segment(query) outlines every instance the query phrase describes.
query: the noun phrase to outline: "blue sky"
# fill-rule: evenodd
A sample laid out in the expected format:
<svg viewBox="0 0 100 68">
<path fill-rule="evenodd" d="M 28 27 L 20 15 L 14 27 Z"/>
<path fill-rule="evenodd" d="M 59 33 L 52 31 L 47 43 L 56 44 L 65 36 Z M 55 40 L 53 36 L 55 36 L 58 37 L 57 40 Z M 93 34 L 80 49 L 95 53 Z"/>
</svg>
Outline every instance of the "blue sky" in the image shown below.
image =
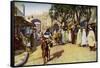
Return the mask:
<svg viewBox="0 0 100 68">
<path fill-rule="evenodd" d="M 24 3 L 25 7 L 25 16 L 35 14 L 43 13 L 44 12 L 48 12 L 51 7 L 51 4 L 47 4 L 37 3 L 28 3 L 20 2 L 16 2 L 15 4 L 23 13 L 23 6 L 22 6 Z"/>
</svg>

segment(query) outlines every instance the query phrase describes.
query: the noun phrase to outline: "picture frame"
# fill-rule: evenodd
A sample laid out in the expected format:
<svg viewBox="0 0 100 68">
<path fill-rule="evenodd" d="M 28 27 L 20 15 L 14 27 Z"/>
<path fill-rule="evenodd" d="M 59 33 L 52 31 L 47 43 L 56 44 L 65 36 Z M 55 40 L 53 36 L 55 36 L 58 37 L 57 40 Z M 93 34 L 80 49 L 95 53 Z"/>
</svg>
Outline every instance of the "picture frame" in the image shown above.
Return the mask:
<svg viewBox="0 0 100 68">
<path fill-rule="evenodd" d="M 55 3 L 42 2 L 26 1 L 11 1 L 11 66 L 14 67 L 20 67 L 37 66 L 54 65 L 67 64 L 86 63 L 97 62 L 98 60 L 98 17 L 98 6 L 94 5 L 89 5 L 73 4 Z M 89 36 L 92 36 L 92 41 L 89 41 L 89 39 L 91 40 L 91 37 Z M 80 28 L 80 32 L 79 30 Z M 85 32 L 84 30 L 85 28 Z M 79 34 L 79 38 L 78 36 Z M 49 60 L 48 58 L 49 56 Z"/>
</svg>

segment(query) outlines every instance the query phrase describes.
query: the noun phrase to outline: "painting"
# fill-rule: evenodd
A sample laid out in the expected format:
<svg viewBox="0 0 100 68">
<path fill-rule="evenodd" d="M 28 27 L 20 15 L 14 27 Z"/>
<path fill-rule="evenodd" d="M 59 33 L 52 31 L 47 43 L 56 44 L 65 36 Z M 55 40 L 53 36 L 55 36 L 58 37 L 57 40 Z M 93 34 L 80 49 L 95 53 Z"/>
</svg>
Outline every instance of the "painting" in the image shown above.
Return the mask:
<svg viewBox="0 0 100 68">
<path fill-rule="evenodd" d="M 39 2 L 21 1 L 11 1 L 11 66 L 14 67 L 20 67 L 33 66 L 46 65 L 65 64 L 84 63 L 95 62 L 99 61 L 97 59 L 98 54 L 97 51 L 98 47 L 97 42 L 98 44 L 97 35 L 97 31 L 98 33 L 97 26 L 98 21 L 97 18 L 97 6 L 93 5 L 83 5 L 73 4 L 55 3 Z"/>
</svg>

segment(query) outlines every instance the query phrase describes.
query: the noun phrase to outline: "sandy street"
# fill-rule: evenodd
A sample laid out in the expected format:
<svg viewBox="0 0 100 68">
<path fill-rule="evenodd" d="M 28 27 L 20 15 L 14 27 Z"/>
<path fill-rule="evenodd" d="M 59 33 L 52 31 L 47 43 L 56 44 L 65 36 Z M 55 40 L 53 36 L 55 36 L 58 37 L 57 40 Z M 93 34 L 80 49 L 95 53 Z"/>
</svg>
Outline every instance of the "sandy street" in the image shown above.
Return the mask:
<svg viewBox="0 0 100 68">
<path fill-rule="evenodd" d="M 80 62 L 95 61 L 96 61 L 96 51 L 89 51 L 89 48 L 87 47 L 79 47 L 79 46 L 74 44 L 74 45 L 69 43 L 68 44 L 55 46 L 51 48 L 50 49 L 50 61 L 47 62 L 47 64 L 52 64 L 61 63 L 65 63 Z M 31 52 L 27 61 L 24 65 L 26 66 L 27 65 L 39 65 L 43 64 L 43 60 L 41 56 L 43 56 L 41 54 L 41 50 L 39 45 L 36 50 L 36 52 L 35 50 L 32 54 Z M 20 55 L 15 56 L 16 60 L 14 61 L 18 62 L 21 57 L 22 59 L 22 54 Z"/>
</svg>

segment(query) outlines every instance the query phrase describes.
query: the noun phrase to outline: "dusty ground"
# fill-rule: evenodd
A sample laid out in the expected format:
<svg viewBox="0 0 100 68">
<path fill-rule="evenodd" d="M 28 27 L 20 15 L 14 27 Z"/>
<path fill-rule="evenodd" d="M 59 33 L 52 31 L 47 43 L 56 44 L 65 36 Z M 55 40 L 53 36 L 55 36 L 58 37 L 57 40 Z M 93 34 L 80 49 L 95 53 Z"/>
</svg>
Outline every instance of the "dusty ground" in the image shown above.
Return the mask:
<svg viewBox="0 0 100 68">
<path fill-rule="evenodd" d="M 50 49 L 50 53 L 51 57 L 50 55 L 51 60 L 46 63 L 48 64 L 52 64 L 61 63 L 65 63 L 80 62 L 95 61 L 96 61 L 96 51 L 89 51 L 89 48 L 87 47 L 78 47 L 80 46 L 73 44 L 75 45 L 68 43 L 68 44 L 55 46 L 51 48 Z M 43 60 L 41 56 L 42 56 L 41 53 L 41 51 L 40 46 L 38 46 L 35 52 L 31 53 L 30 54 L 30 55 L 26 64 L 24 64 L 25 66 L 28 65 L 36 65 L 43 64 Z M 23 54 L 21 54 L 16 56 L 15 55 L 15 60 L 16 64 L 22 57 L 23 59 Z"/>
</svg>

